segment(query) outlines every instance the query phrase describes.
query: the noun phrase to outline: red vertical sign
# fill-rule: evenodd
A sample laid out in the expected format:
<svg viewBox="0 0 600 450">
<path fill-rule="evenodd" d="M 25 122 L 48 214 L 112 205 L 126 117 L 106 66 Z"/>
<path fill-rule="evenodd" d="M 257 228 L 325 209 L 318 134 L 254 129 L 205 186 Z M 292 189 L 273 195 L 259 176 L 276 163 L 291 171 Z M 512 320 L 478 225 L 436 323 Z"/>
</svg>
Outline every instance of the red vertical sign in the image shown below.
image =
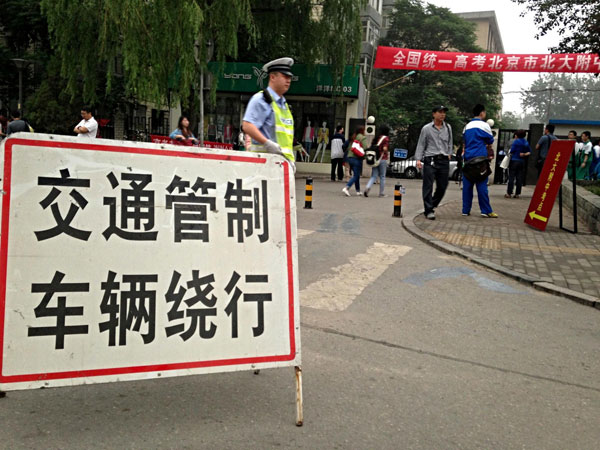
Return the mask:
<svg viewBox="0 0 600 450">
<path fill-rule="evenodd" d="M 563 140 L 555 140 L 552 143 L 547 155 L 544 166 L 536 185 L 535 190 L 526 215 L 524 222 L 529 225 L 542 231 L 545 230 L 557 195 L 574 148 L 575 141 Z"/>
</svg>

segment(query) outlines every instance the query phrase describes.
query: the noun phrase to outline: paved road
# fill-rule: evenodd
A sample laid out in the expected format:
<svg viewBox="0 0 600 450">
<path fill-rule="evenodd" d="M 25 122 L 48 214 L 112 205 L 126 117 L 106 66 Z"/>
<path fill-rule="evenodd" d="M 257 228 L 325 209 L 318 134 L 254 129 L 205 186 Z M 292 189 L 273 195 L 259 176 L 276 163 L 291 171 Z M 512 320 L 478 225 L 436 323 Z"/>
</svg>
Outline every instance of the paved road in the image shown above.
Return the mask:
<svg viewBox="0 0 600 450">
<path fill-rule="evenodd" d="M 294 377 L 292 368 L 265 370 L 258 376 L 244 372 L 9 393 L 0 403 L 0 448 L 221 448 L 476 449 L 487 448 L 592 449 L 600 443 L 600 350 L 599 311 L 531 288 L 453 256 L 445 255 L 409 235 L 392 215 L 392 183 L 387 187 L 389 198 L 345 198 L 341 193 L 342 184 L 315 180 L 313 210 L 303 210 L 303 180 L 298 180 L 297 190 L 305 413 L 305 426 L 294 426 Z M 418 181 L 401 181 L 408 188 L 403 204 L 406 214 L 421 208 Z M 452 183 L 447 200 L 458 199 L 459 189 Z"/>
</svg>

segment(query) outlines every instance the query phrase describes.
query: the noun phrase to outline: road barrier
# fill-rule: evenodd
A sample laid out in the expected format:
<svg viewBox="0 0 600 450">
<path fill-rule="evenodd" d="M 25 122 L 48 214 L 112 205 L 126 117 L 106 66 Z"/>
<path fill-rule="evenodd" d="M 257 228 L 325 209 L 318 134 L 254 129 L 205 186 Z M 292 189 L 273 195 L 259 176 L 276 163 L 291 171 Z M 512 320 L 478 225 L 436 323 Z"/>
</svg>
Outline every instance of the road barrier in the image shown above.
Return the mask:
<svg viewBox="0 0 600 450">
<path fill-rule="evenodd" d="M 403 189 L 402 185 L 398 184 L 395 185 L 394 194 L 394 204 L 393 217 L 402 217 L 402 211 L 401 213 L 402 203 L 402 193 Z"/>
<path fill-rule="evenodd" d="M 305 195 L 305 204 L 304 209 L 312 209 L 312 201 L 313 179 L 309 176 L 306 180 Z"/>
</svg>

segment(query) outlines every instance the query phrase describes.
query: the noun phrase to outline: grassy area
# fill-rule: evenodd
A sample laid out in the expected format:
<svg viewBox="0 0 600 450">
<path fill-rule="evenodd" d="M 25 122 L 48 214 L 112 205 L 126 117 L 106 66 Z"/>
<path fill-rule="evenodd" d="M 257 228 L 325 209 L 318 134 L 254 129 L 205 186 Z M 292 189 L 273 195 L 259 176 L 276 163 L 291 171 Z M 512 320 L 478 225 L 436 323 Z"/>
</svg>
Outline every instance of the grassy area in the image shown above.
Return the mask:
<svg viewBox="0 0 600 450">
<path fill-rule="evenodd" d="M 600 196 L 600 181 L 578 181 L 577 183 L 578 185 L 583 187 L 596 195 Z"/>
</svg>

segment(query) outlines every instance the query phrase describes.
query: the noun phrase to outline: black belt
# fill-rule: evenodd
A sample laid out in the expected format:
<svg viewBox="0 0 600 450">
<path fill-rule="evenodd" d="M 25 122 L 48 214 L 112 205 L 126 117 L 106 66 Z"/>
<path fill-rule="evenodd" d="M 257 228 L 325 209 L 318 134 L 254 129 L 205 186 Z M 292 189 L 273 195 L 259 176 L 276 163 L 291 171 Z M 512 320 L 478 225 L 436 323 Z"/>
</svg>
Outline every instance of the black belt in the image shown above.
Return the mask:
<svg viewBox="0 0 600 450">
<path fill-rule="evenodd" d="M 424 158 L 425 161 L 438 160 L 444 160 L 448 161 L 448 156 L 443 154 L 439 154 L 432 156 L 428 156 Z"/>
</svg>

